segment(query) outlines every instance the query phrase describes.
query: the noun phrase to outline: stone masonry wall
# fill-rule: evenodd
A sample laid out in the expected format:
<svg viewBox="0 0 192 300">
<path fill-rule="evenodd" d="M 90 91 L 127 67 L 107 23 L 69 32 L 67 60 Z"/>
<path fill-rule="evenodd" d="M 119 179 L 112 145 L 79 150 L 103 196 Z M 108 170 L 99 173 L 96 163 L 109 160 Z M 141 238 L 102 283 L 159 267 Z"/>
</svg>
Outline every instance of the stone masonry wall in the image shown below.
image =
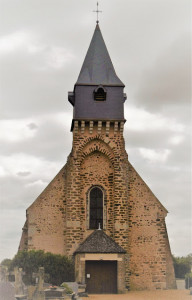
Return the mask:
<svg viewBox="0 0 192 300">
<path fill-rule="evenodd" d="M 47 252 L 51 252 L 57 254 L 64 254 L 65 250 L 63 240 L 63 233 L 65 221 L 65 209 L 63 205 L 65 198 L 65 192 L 63 176 L 65 169 L 64 167 L 59 173 L 36 200 L 27 210 L 27 217 L 28 239 L 28 250 L 34 249 L 37 250 L 41 249 Z"/>
<path fill-rule="evenodd" d="M 166 209 L 161 204 L 134 169 L 129 162 L 129 175 L 128 179 L 129 193 L 129 237 L 128 241 L 129 245 L 130 273 L 130 290 L 155 289 L 163 289 L 170 288 L 170 286 L 175 287 L 175 281 L 170 249 L 167 248 L 168 238 L 166 232 L 165 218 L 167 213 Z M 169 273 L 169 284 L 167 278 L 167 263 L 169 258 L 170 275 Z"/>
<path fill-rule="evenodd" d="M 28 248 L 28 230 L 27 221 L 26 221 L 22 229 L 22 233 L 20 241 L 19 248 L 18 250 L 27 250 Z"/>
</svg>

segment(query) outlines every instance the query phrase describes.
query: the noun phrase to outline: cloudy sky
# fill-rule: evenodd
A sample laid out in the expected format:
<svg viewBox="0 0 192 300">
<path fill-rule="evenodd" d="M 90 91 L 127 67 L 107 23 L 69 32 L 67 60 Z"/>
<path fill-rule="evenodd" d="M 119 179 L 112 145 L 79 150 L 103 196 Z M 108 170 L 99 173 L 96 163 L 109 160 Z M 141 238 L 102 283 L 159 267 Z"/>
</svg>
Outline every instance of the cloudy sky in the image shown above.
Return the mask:
<svg viewBox="0 0 192 300">
<path fill-rule="evenodd" d="M 4 257 L 12 258 L 17 250 L 23 225 L 25 220 L 25 211 L 63 166 L 71 149 L 72 137 L 70 130 L 73 109 L 67 100 L 67 92 L 72 90 L 79 73 L 95 27 L 96 16 L 93 12 L 96 7 L 96 0 L 0 0 L 0 157 L 0 224 L 0 262 Z M 190 0 L 100 0 L 100 26 L 117 74 L 126 86 L 125 91 L 128 97 L 125 106 L 125 116 L 127 120 L 124 133 L 128 155 L 130 161 L 164 206 L 168 209 L 169 213 L 166 219 L 172 252 L 179 256 L 191 253 L 191 173 L 190 124 L 191 120 L 190 45 Z"/>
</svg>

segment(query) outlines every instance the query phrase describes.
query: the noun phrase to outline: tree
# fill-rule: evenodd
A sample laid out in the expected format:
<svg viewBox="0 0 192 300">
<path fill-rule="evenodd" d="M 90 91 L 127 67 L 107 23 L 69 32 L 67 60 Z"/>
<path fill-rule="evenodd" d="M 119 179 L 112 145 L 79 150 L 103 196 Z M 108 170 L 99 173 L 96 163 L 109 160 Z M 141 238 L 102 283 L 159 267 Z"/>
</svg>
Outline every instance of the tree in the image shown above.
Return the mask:
<svg viewBox="0 0 192 300">
<path fill-rule="evenodd" d="M 50 253 L 45 253 L 44 258 L 44 263 L 45 273 L 48 273 L 50 276 L 51 283 L 54 284 L 60 285 L 63 282 L 70 281 L 74 281 L 74 264 L 73 260 L 67 257 L 68 256 L 54 255 Z"/>
<path fill-rule="evenodd" d="M 73 260 L 65 256 L 58 255 L 50 253 L 45 253 L 41 250 L 36 251 L 32 250 L 30 251 L 19 251 L 15 256 L 12 261 L 10 265 L 10 270 L 13 270 L 15 266 L 22 268 L 25 273 L 23 279 L 26 284 L 30 284 L 34 283 L 33 273 L 37 273 L 39 268 L 40 267 L 44 267 L 45 273 L 48 274 L 49 282 L 54 285 L 59 285 L 65 281 L 74 281 L 74 264 Z"/>
<path fill-rule="evenodd" d="M 174 257 L 173 255 L 173 260 L 174 264 L 175 274 L 176 278 L 185 278 L 185 276 L 186 274 L 191 272 L 192 262 L 192 254 L 187 255 L 189 256 L 183 257 Z"/>
<path fill-rule="evenodd" d="M 3 266 L 8 267 L 8 270 L 12 261 L 12 260 L 7 258 L 5 259 L 1 262 L 2 267 Z"/>
</svg>

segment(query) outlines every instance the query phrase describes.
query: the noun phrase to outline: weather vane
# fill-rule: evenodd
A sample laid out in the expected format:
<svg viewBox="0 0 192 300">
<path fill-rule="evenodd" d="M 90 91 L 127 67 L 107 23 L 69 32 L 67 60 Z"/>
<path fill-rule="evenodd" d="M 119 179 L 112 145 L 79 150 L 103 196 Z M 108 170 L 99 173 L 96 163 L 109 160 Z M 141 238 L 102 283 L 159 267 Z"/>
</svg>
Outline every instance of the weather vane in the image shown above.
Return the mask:
<svg viewBox="0 0 192 300">
<path fill-rule="evenodd" d="M 103 12 L 99 10 L 99 3 L 97 1 L 97 10 L 92 12 L 98 13 L 97 14 L 97 19 L 96 23 L 98 24 L 99 22 L 99 13 L 101 13 Z"/>
</svg>

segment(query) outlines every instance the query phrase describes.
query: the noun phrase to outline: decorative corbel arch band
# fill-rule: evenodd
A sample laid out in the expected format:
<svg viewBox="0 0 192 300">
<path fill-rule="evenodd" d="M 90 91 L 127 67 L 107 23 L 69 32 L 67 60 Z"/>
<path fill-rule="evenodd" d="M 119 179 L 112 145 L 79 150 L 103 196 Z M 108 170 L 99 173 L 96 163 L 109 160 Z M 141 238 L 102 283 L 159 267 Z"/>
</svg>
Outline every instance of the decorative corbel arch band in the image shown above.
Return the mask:
<svg viewBox="0 0 192 300">
<path fill-rule="evenodd" d="M 79 157 L 79 163 L 81 164 L 85 157 L 92 153 L 96 151 L 98 151 L 107 156 L 113 165 L 114 165 L 115 161 L 115 155 L 113 151 L 110 147 L 110 146 L 106 144 L 103 140 L 96 138 L 90 140 L 85 144 L 83 145 L 85 146 L 80 148 L 78 152 L 79 152 L 78 159 Z"/>
<path fill-rule="evenodd" d="M 93 137 L 89 137 L 85 139 L 84 140 L 80 146 L 78 148 L 78 152 L 82 152 L 83 148 L 90 142 L 95 141 L 100 141 L 104 143 L 114 154 L 115 155 L 117 155 L 118 154 L 115 148 L 113 148 L 113 151 L 111 147 L 110 148 L 111 141 L 109 139 L 104 136 L 98 135 L 94 135 Z"/>
</svg>

